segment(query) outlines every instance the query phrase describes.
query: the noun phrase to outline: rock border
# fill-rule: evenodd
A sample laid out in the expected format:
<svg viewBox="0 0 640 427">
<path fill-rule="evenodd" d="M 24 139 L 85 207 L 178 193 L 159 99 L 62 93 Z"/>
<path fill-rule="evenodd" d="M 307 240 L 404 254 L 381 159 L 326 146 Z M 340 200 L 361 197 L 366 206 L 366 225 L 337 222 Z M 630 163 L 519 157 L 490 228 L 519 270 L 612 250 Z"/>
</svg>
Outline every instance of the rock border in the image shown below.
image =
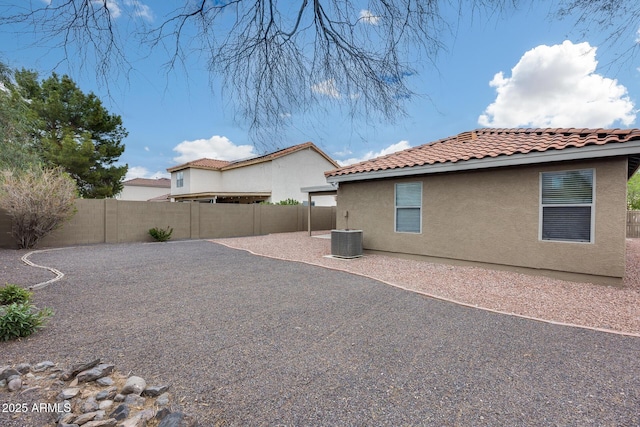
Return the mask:
<svg viewBox="0 0 640 427">
<path fill-rule="evenodd" d="M 91 361 L 77 364 L 68 369 L 63 369 L 53 362 L 45 361 L 32 365 L 25 363 L 9 366 L 0 366 L 0 392 L 5 392 L 9 395 L 24 395 L 36 391 L 39 400 L 30 404 L 15 402 L 8 405 L 7 410 L 14 413 L 13 419 L 20 423 L 21 416 L 31 413 L 46 412 L 50 415 L 52 427 L 194 427 L 198 426 L 196 418 L 174 409 L 170 404 L 171 400 L 168 384 L 150 385 L 141 377 L 132 375 L 126 376 L 115 370 L 115 365 L 110 363 L 102 363 L 100 358 Z"/>
</svg>

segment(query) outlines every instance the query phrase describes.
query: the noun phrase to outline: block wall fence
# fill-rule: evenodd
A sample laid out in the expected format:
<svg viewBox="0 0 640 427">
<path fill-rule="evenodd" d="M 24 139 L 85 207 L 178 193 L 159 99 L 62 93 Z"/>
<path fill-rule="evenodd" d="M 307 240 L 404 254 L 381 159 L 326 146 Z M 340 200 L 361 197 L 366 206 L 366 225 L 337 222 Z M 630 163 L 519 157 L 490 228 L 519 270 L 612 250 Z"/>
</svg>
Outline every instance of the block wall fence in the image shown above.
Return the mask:
<svg viewBox="0 0 640 427">
<path fill-rule="evenodd" d="M 275 233 L 303 231 L 307 231 L 307 206 L 259 205 L 143 202 L 137 201 L 122 201 L 114 199 L 77 199 L 76 204 L 77 212 L 69 222 L 39 242 L 38 248 L 104 243 L 146 242 L 154 240 L 148 234 L 149 229 L 155 227 L 164 228 L 168 226 L 173 228 L 172 240 L 220 238 L 260 235 Z M 328 230 L 336 227 L 336 207 L 312 207 L 312 230 Z M 11 234 L 11 220 L 5 212 L 0 209 L 0 248 L 17 248 Z"/>
</svg>

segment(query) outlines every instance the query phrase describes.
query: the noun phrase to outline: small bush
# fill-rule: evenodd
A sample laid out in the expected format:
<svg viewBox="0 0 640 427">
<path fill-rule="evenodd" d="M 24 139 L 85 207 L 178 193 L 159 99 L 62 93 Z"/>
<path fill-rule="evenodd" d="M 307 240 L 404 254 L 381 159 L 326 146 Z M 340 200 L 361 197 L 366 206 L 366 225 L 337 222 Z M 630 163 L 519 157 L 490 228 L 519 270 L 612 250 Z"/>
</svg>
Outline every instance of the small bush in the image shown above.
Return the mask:
<svg viewBox="0 0 640 427">
<path fill-rule="evenodd" d="M 0 288 L 0 304 L 5 305 L 5 304 L 20 303 L 27 303 L 30 299 L 33 293 L 19 286 L 12 284 L 8 284 L 4 287 Z"/>
<path fill-rule="evenodd" d="M 166 229 L 162 229 L 157 227 L 152 228 L 149 230 L 149 234 L 157 241 L 159 242 L 163 242 L 168 241 L 171 237 L 173 230 L 174 229 L 168 226 Z"/>
<path fill-rule="evenodd" d="M 29 336 L 37 330 L 43 327 L 47 319 L 53 315 L 52 309 L 46 308 L 39 310 L 30 303 L 13 303 L 8 305 L 0 306 L 0 341 L 6 341 L 12 339 Z"/>
</svg>

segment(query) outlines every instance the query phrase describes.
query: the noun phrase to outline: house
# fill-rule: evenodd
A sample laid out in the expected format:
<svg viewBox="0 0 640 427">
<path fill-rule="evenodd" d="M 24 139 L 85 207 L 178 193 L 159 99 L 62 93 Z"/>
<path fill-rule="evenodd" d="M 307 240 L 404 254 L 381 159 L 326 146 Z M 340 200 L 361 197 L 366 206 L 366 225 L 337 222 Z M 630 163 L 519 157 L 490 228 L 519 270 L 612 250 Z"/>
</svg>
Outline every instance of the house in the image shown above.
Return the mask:
<svg viewBox="0 0 640 427">
<path fill-rule="evenodd" d="M 307 142 L 260 156 L 236 161 L 227 161 L 204 158 L 166 169 L 171 173 L 171 198 L 175 201 L 193 201 L 211 203 L 246 203 L 271 202 L 275 203 L 289 199 L 293 199 L 303 203 L 307 200 L 307 195 L 301 191 L 301 187 L 326 184 L 324 172 L 340 166 L 311 142 Z M 314 199 L 316 206 L 335 206 L 335 196 L 321 196 Z"/>
<path fill-rule="evenodd" d="M 167 178 L 149 179 L 141 178 L 135 178 L 123 182 L 123 189 L 117 198 L 120 200 L 139 201 L 169 201 L 168 195 L 169 196 L 171 185 L 171 180 Z"/>
<path fill-rule="evenodd" d="M 640 163 L 640 129 L 478 129 L 392 154 L 327 172 L 327 182 L 339 185 L 337 196 L 337 227 L 363 230 L 363 247 L 369 250 L 416 255 L 444 261 L 458 260 L 497 267 L 516 268 L 520 271 L 557 275 L 573 280 L 620 284 L 625 272 L 626 184 Z"/>
</svg>

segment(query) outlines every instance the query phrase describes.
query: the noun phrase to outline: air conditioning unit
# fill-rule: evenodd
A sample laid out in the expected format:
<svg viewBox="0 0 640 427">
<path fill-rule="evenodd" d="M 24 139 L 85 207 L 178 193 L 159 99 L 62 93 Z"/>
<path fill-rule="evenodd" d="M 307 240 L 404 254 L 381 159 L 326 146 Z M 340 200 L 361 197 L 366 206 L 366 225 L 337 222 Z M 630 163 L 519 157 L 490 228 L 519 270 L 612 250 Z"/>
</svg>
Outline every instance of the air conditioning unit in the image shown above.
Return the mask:
<svg viewBox="0 0 640 427">
<path fill-rule="evenodd" d="M 331 230 L 331 252 L 332 256 L 343 258 L 352 258 L 361 257 L 363 254 L 363 248 L 362 244 L 363 230 Z"/>
</svg>

